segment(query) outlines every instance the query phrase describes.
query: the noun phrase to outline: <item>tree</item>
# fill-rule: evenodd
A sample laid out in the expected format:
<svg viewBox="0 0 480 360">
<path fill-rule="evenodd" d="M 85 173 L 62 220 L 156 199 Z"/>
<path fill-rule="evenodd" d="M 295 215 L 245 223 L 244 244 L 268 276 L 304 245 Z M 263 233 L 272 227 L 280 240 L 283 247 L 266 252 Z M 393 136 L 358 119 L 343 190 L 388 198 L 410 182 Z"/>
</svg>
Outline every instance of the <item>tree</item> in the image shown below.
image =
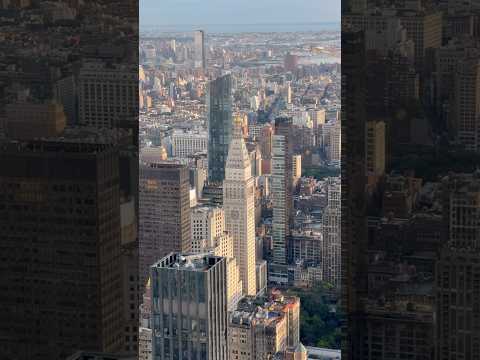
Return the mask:
<svg viewBox="0 0 480 360">
<path fill-rule="evenodd" d="M 297 288 L 288 290 L 288 294 L 300 297 L 301 306 L 300 313 L 300 336 L 302 343 L 308 346 L 317 346 L 336 349 L 340 348 L 341 333 L 340 326 L 341 314 L 336 311 L 336 304 L 334 300 L 333 304 L 328 292 L 329 290 L 328 284 L 321 284 L 309 289 L 301 289 Z"/>
</svg>

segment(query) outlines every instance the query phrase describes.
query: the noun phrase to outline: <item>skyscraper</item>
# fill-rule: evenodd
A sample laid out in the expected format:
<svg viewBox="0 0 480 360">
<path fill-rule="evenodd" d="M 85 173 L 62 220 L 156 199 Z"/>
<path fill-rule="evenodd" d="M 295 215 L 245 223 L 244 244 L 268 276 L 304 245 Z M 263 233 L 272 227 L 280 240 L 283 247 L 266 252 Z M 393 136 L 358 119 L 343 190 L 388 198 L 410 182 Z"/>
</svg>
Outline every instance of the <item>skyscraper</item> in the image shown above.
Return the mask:
<svg viewBox="0 0 480 360">
<path fill-rule="evenodd" d="M 323 126 L 325 125 L 326 117 L 326 110 L 322 108 L 317 108 L 309 111 L 309 114 L 311 118 L 314 132 L 315 141 L 315 145 L 321 148 L 323 147 Z"/>
<path fill-rule="evenodd" d="M 289 53 L 285 56 L 284 61 L 284 67 L 285 71 L 294 72 L 296 69 L 297 68 L 299 59 L 297 55 L 294 55 L 290 53 Z"/>
<path fill-rule="evenodd" d="M 85 62 L 80 70 L 79 79 L 79 103 L 78 107 L 80 124 L 91 126 L 98 128 L 112 128 L 119 127 L 125 121 L 132 123 L 137 119 L 139 109 L 138 98 L 138 92 L 139 76 L 137 67 L 125 67 L 125 65 L 111 65 L 101 62 Z M 133 126 L 139 126 L 135 122 Z"/>
<path fill-rule="evenodd" d="M 293 179 L 292 175 L 293 169 L 293 146 L 295 142 L 294 133 L 293 119 L 289 117 L 279 117 L 275 119 L 275 126 L 274 135 L 283 136 L 284 140 L 283 144 L 284 148 L 285 164 L 285 171 L 283 175 L 285 178 L 286 189 L 285 193 L 286 213 L 286 220 L 285 224 L 290 228 L 292 224 L 293 203 L 292 198 L 292 185 Z"/>
<path fill-rule="evenodd" d="M 436 352 L 438 360 L 459 359 L 477 359 L 480 355 L 480 309 L 479 305 L 480 293 L 480 245 L 479 241 L 480 227 L 478 221 L 480 214 L 480 177 L 478 173 L 472 174 L 452 174 L 443 179 L 443 201 L 444 223 L 448 228 L 448 241 L 443 247 L 436 269 L 436 307 L 437 311 L 436 338 L 438 339 Z"/>
<path fill-rule="evenodd" d="M 203 30 L 197 30 L 194 34 L 194 64 L 195 68 L 205 70 L 206 66 L 205 42 L 205 34 Z"/>
<path fill-rule="evenodd" d="M 359 14 L 348 13 L 342 17 L 343 23 L 347 26 L 353 25 L 355 29 L 363 31 L 370 30 L 380 31 L 387 28 L 387 23 L 393 18 L 399 19 L 401 24 L 406 30 L 407 39 L 413 40 L 414 48 L 415 65 L 417 70 L 421 70 L 424 64 L 427 49 L 432 49 L 439 48 L 442 43 L 442 12 L 436 9 L 429 8 L 422 11 L 399 11 L 397 14 L 385 11 L 381 16 L 375 13 Z"/>
<path fill-rule="evenodd" d="M 341 276 L 341 239 L 340 235 L 341 225 L 340 221 L 341 219 L 341 207 L 340 200 L 341 196 L 340 187 L 340 182 L 338 178 L 328 178 L 327 193 L 327 206 L 324 211 L 322 218 L 323 247 L 322 252 L 323 279 L 337 288 L 340 288 Z"/>
<path fill-rule="evenodd" d="M 256 283 L 255 218 L 255 198 L 254 179 L 252 176 L 249 156 L 242 135 L 241 126 L 237 120 L 235 123 L 232 139 L 230 144 L 226 166 L 225 180 L 223 184 L 223 203 L 225 215 L 226 228 L 233 238 L 234 244 L 234 255 L 237 260 L 240 271 L 240 275 L 243 285 L 244 293 L 248 295 L 256 295 Z"/>
<path fill-rule="evenodd" d="M 209 174 L 208 178 L 210 182 L 216 182 L 221 183 L 225 177 L 225 163 L 227 158 L 232 128 L 232 78 L 230 74 L 227 74 L 209 83 L 207 99 L 208 113 L 208 130 L 209 134 L 208 145 L 208 170 Z"/>
<path fill-rule="evenodd" d="M 291 143 L 292 139 L 291 136 L 292 118 L 277 118 L 275 121 L 275 132 L 272 143 L 272 183 L 273 205 L 272 234 L 273 240 L 273 257 L 269 272 L 269 281 L 284 284 L 287 282 L 287 242 L 290 230 L 292 207 L 292 189 L 293 155 Z"/>
<path fill-rule="evenodd" d="M 261 153 L 262 157 L 262 174 L 271 174 L 272 156 L 272 143 L 273 129 L 270 124 L 267 124 L 262 127 L 259 140 Z"/>
<path fill-rule="evenodd" d="M 348 360 L 361 359 L 363 355 L 359 343 L 358 335 L 364 333 L 365 318 L 363 317 L 361 299 L 367 291 L 367 277 L 366 272 L 367 234 L 365 222 L 366 211 L 365 190 L 365 128 L 366 116 L 365 99 L 366 95 L 365 50 L 364 32 L 342 31 L 342 122 L 341 155 L 342 159 L 341 176 L 341 212 L 342 216 L 341 223 L 342 298 L 341 303 L 346 315 L 344 324 L 345 340 L 342 346 L 342 356 Z"/>
<path fill-rule="evenodd" d="M 340 161 L 341 153 L 341 125 L 340 121 L 336 120 L 332 125 L 329 130 L 328 137 L 329 135 L 327 156 L 328 160 L 333 161 Z"/>
<path fill-rule="evenodd" d="M 152 344 L 152 360 L 183 359 L 227 360 L 227 341 L 226 337 L 227 325 L 227 267 L 225 258 L 203 254 L 197 255 L 172 253 L 151 266 L 152 292 L 152 331 L 153 335 Z"/>
<path fill-rule="evenodd" d="M 140 168 L 139 203 L 139 212 L 140 216 L 139 229 L 140 253 L 140 285 L 142 289 L 147 279 L 149 267 L 163 257 L 173 251 L 189 252 L 191 248 L 190 215 L 190 208 L 189 195 L 190 189 L 188 168 L 180 164 L 168 162 L 160 162 L 148 164 L 142 164 Z"/>
<path fill-rule="evenodd" d="M 124 351 L 124 300 L 122 272 L 119 178 L 119 148 L 109 143 L 95 143 L 92 133 L 84 139 L 75 133 L 62 139 L 22 142 L 5 142 L 1 144 L 0 171 L 0 226 L 2 233 L 0 240 L 1 255 L 0 270 L 0 352 L 4 357 L 22 360 L 62 360 L 81 348 L 102 351 Z"/>
<path fill-rule="evenodd" d="M 458 61 L 454 77 L 453 100 L 453 118 L 454 136 L 460 144 L 464 146 L 466 150 L 478 152 L 480 149 L 479 131 L 480 95 L 479 85 L 480 87 L 480 63 L 477 53 L 470 57 L 468 55 Z"/>
<path fill-rule="evenodd" d="M 426 49 L 430 49 L 439 48 L 442 43 L 442 12 L 436 9 L 430 9 L 423 11 L 416 11 L 412 12 L 407 11 L 399 14 L 401 24 L 405 27 L 408 38 L 413 40 L 414 44 L 415 64 L 418 69 L 421 69 L 428 64 L 425 63 Z"/>
<path fill-rule="evenodd" d="M 288 179 L 284 176 L 287 171 L 286 156 L 286 140 L 284 136 L 280 135 L 274 135 L 273 137 L 272 182 L 273 204 L 273 220 L 272 224 L 273 238 L 273 261 L 278 264 L 286 264 L 286 238 L 288 235 L 288 222 L 286 198 L 286 189 Z"/>
</svg>

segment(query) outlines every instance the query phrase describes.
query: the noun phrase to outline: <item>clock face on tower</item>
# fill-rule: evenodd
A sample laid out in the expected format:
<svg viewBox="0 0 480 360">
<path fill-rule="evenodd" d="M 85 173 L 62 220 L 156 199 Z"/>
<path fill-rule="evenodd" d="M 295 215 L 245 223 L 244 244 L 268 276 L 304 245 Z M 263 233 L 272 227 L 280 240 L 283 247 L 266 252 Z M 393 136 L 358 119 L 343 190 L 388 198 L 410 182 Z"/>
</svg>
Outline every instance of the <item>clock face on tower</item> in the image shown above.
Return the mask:
<svg viewBox="0 0 480 360">
<path fill-rule="evenodd" d="M 234 209 L 235 210 L 231 210 L 230 214 L 232 218 L 238 218 L 239 216 L 239 211 Z"/>
</svg>

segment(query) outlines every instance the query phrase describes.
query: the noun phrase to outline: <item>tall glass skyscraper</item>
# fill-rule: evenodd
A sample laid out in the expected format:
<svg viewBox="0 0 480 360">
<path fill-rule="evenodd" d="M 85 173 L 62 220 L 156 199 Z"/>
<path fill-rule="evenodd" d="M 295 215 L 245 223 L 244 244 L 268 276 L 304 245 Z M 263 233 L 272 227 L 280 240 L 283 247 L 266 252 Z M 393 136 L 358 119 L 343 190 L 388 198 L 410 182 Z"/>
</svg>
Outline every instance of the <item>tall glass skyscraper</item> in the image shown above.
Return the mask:
<svg viewBox="0 0 480 360">
<path fill-rule="evenodd" d="M 292 173 L 293 169 L 292 160 L 293 153 L 292 148 L 292 118 L 287 118 L 281 117 L 275 119 L 275 134 L 272 138 L 272 199 L 273 207 L 272 230 L 273 244 L 272 255 L 272 261 L 269 265 L 269 283 L 284 284 L 288 283 L 287 272 L 287 240 L 290 234 L 290 229 L 292 220 Z"/>
<path fill-rule="evenodd" d="M 232 128 L 232 79 L 230 73 L 212 81 L 209 85 L 207 100 L 208 110 L 209 115 L 208 124 L 209 139 L 208 146 L 208 180 L 211 182 L 222 182 L 225 177 L 225 165 L 227 158 Z"/>
</svg>

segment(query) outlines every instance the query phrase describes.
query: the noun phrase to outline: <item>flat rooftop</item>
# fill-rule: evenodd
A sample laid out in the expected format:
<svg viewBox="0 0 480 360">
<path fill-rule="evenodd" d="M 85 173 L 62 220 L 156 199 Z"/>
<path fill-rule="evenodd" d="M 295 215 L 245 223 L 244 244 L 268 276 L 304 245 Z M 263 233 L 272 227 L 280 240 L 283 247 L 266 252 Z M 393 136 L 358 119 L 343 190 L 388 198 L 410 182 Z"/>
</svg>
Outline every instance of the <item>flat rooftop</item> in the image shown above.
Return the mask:
<svg viewBox="0 0 480 360">
<path fill-rule="evenodd" d="M 163 268 L 183 270 L 190 271 L 200 271 L 198 272 L 206 271 L 213 267 L 223 259 L 222 257 L 214 256 L 210 254 L 191 254 L 171 253 L 152 266 L 158 268 Z"/>
</svg>

